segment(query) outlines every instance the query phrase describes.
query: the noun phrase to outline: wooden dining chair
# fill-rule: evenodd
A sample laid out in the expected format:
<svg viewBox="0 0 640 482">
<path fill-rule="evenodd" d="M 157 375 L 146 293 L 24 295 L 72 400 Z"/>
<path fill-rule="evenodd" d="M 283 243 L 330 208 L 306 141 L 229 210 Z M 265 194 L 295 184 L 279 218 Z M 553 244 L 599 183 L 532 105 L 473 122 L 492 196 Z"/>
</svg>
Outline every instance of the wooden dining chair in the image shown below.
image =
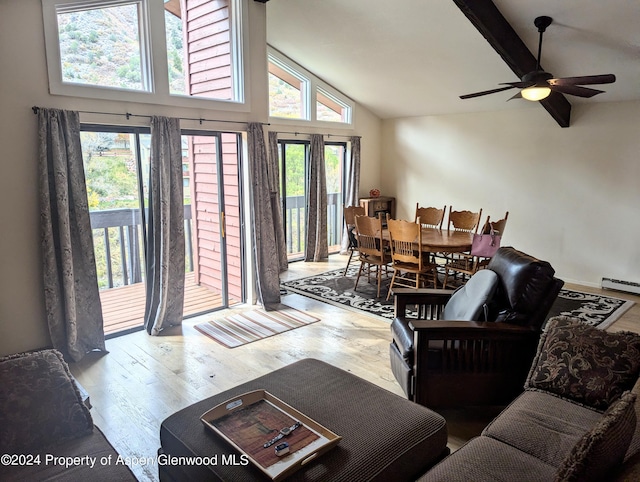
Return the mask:
<svg viewBox="0 0 640 482">
<path fill-rule="evenodd" d="M 472 212 L 467 210 L 459 211 L 454 211 L 450 205 L 449 210 L 448 229 L 450 230 L 477 233 L 478 228 L 482 213 L 482 208 L 477 212 Z"/>
<path fill-rule="evenodd" d="M 365 208 L 360 206 L 349 206 L 347 207 L 343 207 L 343 216 L 347 231 L 349 242 L 348 250 L 349 252 L 349 258 L 343 275 L 345 277 L 354 253 L 357 249 L 358 245 L 355 230 L 355 216 L 365 216 Z"/>
<path fill-rule="evenodd" d="M 453 210 L 452 206 L 449 206 L 448 229 L 450 231 L 459 231 L 472 233 L 476 234 L 478 229 L 482 213 L 482 208 L 477 212 L 467 211 L 469 210 L 455 211 Z M 445 265 L 453 262 L 462 257 L 460 253 L 442 253 L 437 255 L 438 257 L 444 259 Z M 445 269 L 445 278 L 447 273 L 446 268 Z"/>
<path fill-rule="evenodd" d="M 420 219 L 421 228 L 430 228 L 441 229 L 443 224 L 446 211 L 446 205 L 441 209 L 433 207 L 420 207 L 418 202 L 416 205 L 416 210 L 414 222 L 419 222 L 416 220 Z M 429 253 L 430 262 L 436 263 L 436 253 Z"/>
<path fill-rule="evenodd" d="M 391 261 L 390 253 L 385 249 L 385 245 L 383 239 L 382 214 L 377 217 L 372 217 L 361 215 L 356 215 L 355 220 L 357 244 L 357 249 L 359 254 L 360 266 L 354 289 L 356 291 L 360 277 L 366 270 L 368 281 L 370 283 L 372 271 L 375 271 L 377 282 L 377 297 L 380 297 L 382 274 L 384 270 L 388 277 L 387 267 Z"/>
<path fill-rule="evenodd" d="M 449 274 L 452 271 L 454 275 L 459 274 L 466 277 L 470 277 L 479 270 L 485 268 L 489 263 L 491 257 L 483 256 L 478 255 L 476 251 L 476 242 L 479 241 L 479 237 L 475 236 L 470 253 L 460 253 L 455 257 L 449 258 L 445 266 L 445 275 L 443 284 L 443 288 L 446 288 Z M 481 231 L 481 235 L 489 236 L 493 233 L 501 238 L 504 232 L 509 214 L 508 210 L 504 218 L 494 222 L 490 221 L 489 215 Z M 500 246 L 499 242 L 495 247 L 496 251 Z"/>
<path fill-rule="evenodd" d="M 433 274 L 433 287 L 437 287 L 437 265 L 430 262 L 428 253 L 423 253 L 421 249 L 422 241 L 422 234 L 421 219 L 419 218 L 414 222 L 391 219 L 387 214 L 387 223 L 392 264 L 394 271 L 387 297 L 387 301 L 394 285 L 419 289 L 421 284 L 425 287 L 428 274 Z"/>
<path fill-rule="evenodd" d="M 417 202 L 415 215 L 414 222 L 417 222 L 418 218 L 420 219 L 420 223 L 423 228 L 436 228 L 441 229 L 444 221 L 444 217 L 446 212 L 446 205 L 441 209 L 434 207 L 421 207 Z"/>
</svg>

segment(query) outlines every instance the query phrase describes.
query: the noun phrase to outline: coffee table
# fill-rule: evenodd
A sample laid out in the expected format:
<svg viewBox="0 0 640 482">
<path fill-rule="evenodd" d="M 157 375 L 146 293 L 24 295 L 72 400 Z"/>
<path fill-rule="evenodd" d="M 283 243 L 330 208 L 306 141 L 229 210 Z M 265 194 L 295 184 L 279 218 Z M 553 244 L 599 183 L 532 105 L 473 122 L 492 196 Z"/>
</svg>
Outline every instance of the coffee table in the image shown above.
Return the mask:
<svg viewBox="0 0 640 482">
<path fill-rule="evenodd" d="M 159 453 L 172 458 L 171 465 L 160 465 L 159 472 L 161 481 L 187 481 L 222 480 L 227 481 L 270 480 L 253 465 L 244 465 L 240 456 L 233 447 L 204 427 L 200 419 L 201 415 L 214 406 L 240 394 L 257 389 L 264 389 L 343 438 L 338 445 L 307 464 L 285 480 L 290 481 L 393 481 L 414 480 L 448 453 L 446 423 L 443 417 L 427 408 L 413 403 L 341 369 L 315 359 L 306 359 L 297 362 L 192 405 L 170 416 L 161 424 L 160 435 L 161 446 Z M 179 464 L 172 457 L 212 457 L 217 455 L 217 463 L 211 465 Z"/>
</svg>

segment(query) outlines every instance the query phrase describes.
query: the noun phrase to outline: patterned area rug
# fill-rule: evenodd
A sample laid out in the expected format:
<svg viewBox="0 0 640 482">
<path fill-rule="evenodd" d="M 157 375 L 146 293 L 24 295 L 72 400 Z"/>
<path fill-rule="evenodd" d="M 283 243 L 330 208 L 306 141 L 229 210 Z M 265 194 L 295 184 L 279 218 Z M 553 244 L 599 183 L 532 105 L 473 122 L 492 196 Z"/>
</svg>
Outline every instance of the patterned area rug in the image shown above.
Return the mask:
<svg viewBox="0 0 640 482">
<path fill-rule="evenodd" d="M 220 318 L 213 319 L 207 322 L 196 324 L 195 328 L 202 333 L 229 348 L 233 348 L 297 328 L 319 321 L 318 318 L 281 304 L 278 310 L 268 311 L 261 309 L 250 309 Z"/>
<path fill-rule="evenodd" d="M 368 283 L 366 277 L 360 279 L 357 291 L 353 290 L 360 265 L 350 265 L 347 276 L 343 276 L 344 269 L 330 271 L 325 273 L 291 281 L 280 283 L 287 292 L 297 293 L 314 299 L 358 311 L 362 311 L 389 320 L 393 320 L 393 300 L 384 301 L 390 281 L 383 278 L 382 298 L 376 299 L 377 288 L 375 278 Z M 605 329 L 618 319 L 625 312 L 633 306 L 634 302 L 612 297 L 570 290 L 562 289 L 548 316 L 566 315 L 580 318 L 583 322 L 601 329 Z"/>
</svg>

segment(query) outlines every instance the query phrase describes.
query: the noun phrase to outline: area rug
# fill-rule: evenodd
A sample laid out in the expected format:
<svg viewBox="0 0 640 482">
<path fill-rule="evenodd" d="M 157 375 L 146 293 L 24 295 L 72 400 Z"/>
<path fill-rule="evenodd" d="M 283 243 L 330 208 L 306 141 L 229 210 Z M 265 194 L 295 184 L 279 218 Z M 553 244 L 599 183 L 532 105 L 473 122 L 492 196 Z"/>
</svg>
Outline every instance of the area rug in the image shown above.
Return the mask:
<svg viewBox="0 0 640 482">
<path fill-rule="evenodd" d="M 318 318 L 285 305 L 281 304 L 277 310 L 267 311 L 260 309 L 248 309 L 224 317 L 212 319 L 206 322 L 196 324 L 195 328 L 202 333 L 229 348 L 233 348 L 278 334 L 317 322 Z"/>
<path fill-rule="evenodd" d="M 360 279 L 357 291 L 353 291 L 359 267 L 358 264 L 348 267 L 347 276 L 343 276 L 344 269 L 336 270 L 296 280 L 281 283 L 282 287 L 288 292 L 300 294 L 314 299 L 343 307 L 347 309 L 364 312 L 388 320 L 392 320 L 394 315 L 393 300 L 385 301 L 384 296 L 380 299 L 376 299 L 377 287 L 373 278 L 369 284 L 366 277 Z M 562 289 L 547 318 L 559 315 L 566 315 L 580 318 L 584 323 L 603 329 L 608 327 L 633 306 L 634 302 L 613 297 L 570 290 Z M 386 295 L 388 285 L 391 280 L 383 278 L 384 289 L 380 291 Z"/>
</svg>

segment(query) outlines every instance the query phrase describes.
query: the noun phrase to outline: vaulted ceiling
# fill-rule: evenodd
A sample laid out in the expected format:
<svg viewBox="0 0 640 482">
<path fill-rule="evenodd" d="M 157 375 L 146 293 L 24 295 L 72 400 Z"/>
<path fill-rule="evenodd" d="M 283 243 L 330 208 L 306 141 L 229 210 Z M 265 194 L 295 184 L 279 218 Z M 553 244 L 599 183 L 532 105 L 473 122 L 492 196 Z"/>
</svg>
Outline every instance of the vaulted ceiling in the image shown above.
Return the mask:
<svg viewBox="0 0 640 482">
<path fill-rule="evenodd" d="M 519 99 L 507 102 L 514 92 L 508 91 L 468 100 L 459 99 L 460 95 L 499 87 L 498 83 L 520 79 L 455 3 L 492 6 L 490 0 L 320 0 L 270 0 L 267 4 L 267 38 L 269 44 L 382 118 L 386 118 L 531 108 L 542 108 L 538 103 Z M 640 100 L 640 9 L 638 0 L 538 0 L 531 2 L 516 0 L 493 0 L 495 5 L 535 58 L 538 46 L 538 33 L 533 21 L 536 16 L 547 15 L 555 19 L 544 35 L 541 64 L 545 70 L 559 77 L 613 73 L 617 78 L 617 83 L 595 87 L 607 92 L 588 99 L 565 96 L 570 104 Z"/>
</svg>

